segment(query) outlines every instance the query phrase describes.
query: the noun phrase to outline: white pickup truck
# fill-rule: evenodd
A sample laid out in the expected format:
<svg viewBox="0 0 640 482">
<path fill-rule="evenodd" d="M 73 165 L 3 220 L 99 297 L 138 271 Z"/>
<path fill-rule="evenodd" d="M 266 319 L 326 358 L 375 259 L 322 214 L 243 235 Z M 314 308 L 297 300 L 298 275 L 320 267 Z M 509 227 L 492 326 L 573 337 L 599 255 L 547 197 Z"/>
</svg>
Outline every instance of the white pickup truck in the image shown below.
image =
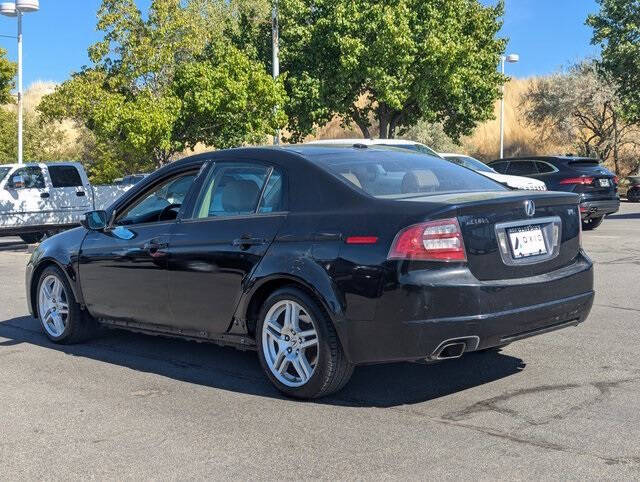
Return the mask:
<svg viewBox="0 0 640 482">
<path fill-rule="evenodd" d="M 18 235 L 27 243 L 38 242 L 44 235 L 53 233 L 79 225 L 84 213 L 93 210 L 104 209 L 130 188 L 132 185 L 112 186 L 92 186 L 82 165 L 74 162 L 57 162 L 53 163 L 30 163 L 21 165 L 13 164 L 0 165 L 0 236 L 9 236 Z"/>
</svg>

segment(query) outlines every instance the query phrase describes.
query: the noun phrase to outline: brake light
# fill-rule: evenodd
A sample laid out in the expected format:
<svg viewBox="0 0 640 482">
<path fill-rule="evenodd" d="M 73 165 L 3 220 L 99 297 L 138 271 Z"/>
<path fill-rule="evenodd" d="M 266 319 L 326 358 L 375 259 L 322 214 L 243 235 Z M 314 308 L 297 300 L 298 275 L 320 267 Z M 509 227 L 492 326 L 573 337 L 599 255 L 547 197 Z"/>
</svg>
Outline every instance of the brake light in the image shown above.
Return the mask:
<svg viewBox="0 0 640 482">
<path fill-rule="evenodd" d="M 617 185 L 618 183 L 619 185 L 619 178 L 618 176 L 614 176 L 613 182 Z"/>
<path fill-rule="evenodd" d="M 374 236 L 351 236 L 346 238 L 345 242 L 348 244 L 373 244 L 377 243 L 378 239 L 378 237 Z"/>
<path fill-rule="evenodd" d="M 594 179 L 593 177 L 575 177 L 573 178 L 568 178 L 561 181 L 560 182 L 561 185 L 590 185 L 593 183 Z"/>
<path fill-rule="evenodd" d="M 451 218 L 412 225 L 399 232 L 396 236 L 389 252 L 388 259 L 405 259 L 435 261 L 466 261 L 467 259 L 462 233 L 457 218 Z"/>
</svg>

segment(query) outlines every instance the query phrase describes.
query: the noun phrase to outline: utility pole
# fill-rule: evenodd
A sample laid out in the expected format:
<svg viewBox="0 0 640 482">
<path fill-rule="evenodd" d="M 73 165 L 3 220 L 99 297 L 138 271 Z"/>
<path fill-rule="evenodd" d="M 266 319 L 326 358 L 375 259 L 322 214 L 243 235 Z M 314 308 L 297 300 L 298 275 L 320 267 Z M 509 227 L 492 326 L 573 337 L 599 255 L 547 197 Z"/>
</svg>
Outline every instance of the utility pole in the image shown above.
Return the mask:
<svg viewBox="0 0 640 482">
<path fill-rule="evenodd" d="M 504 158 L 504 117 L 505 95 L 505 87 L 504 82 L 501 87 L 502 95 L 501 103 L 500 122 L 500 159 Z M 501 56 L 501 72 L 504 77 L 505 71 L 505 62 L 513 63 L 517 63 L 520 58 L 518 54 L 511 54 L 507 56 Z"/>
<path fill-rule="evenodd" d="M 277 79 L 280 73 L 279 58 L 279 35 L 278 12 L 278 0 L 273 0 L 272 19 L 272 68 L 273 78 Z M 276 128 L 273 141 L 274 145 L 280 145 L 280 130 Z"/>
</svg>

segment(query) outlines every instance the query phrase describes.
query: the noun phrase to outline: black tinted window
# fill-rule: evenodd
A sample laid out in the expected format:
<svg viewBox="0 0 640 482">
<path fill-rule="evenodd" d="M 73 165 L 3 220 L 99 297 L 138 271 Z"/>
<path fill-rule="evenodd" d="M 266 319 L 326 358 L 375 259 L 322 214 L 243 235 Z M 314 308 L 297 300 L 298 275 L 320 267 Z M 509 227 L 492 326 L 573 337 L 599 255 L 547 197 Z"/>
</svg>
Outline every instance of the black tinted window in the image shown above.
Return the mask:
<svg viewBox="0 0 640 482">
<path fill-rule="evenodd" d="M 48 168 L 53 187 L 56 188 L 73 187 L 82 186 L 82 181 L 78 170 L 73 166 L 50 166 Z"/>
<path fill-rule="evenodd" d="M 172 178 L 152 188 L 144 194 L 118 218 L 117 223 L 123 225 L 127 225 L 167 220 L 172 217 L 168 212 L 162 220 L 163 212 L 171 206 L 172 212 L 175 214 L 184 201 L 189 190 L 196 176 L 196 173 L 186 173 Z"/>
<path fill-rule="evenodd" d="M 17 176 L 21 176 L 23 179 L 25 189 L 26 188 L 30 188 L 45 189 L 45 184 L 44 177 L 42 171 L 40 167 L 34 166 L 26 166 L 28 167 L 21 168 L 17 170 L 12 174 L 8 184 L 9 187 L 15 187 L 12 182 L 12 179 Z"/>
<path fill-rule="evenodd" d="M 255 213 L 258 205 L 259 198 L 270 171 L 268 167 L 250 164 L 241 164 L 227 165 L 221 164 L 214 169 L 205 183 L 196 206 L 194 217 L 199 218 L 246 215 Z M 269 205 L 264 207 L 269 210 Z"/>
<path fill-rule="evenodd" d="M 555 168 L 551 165 L 545 162 L 537 162 L 536 164 L 537 168 L 540 173 L 550 173 L 555 171 Z"/>
<path fill-rule="evenodd" d="M 506 189 L 497 183 L 468 169 L 461 167 L 443 159 L 421 154 L 394 150 L 364 150 L 346 155 L 333 151 L 310 158 L 315 162 L 341 179 L 345 180 L 375 197 L 401 198 L 428 193 L 486 191 L 497 191 Z"/>
<path fill-rule="evenodd" d="M 490 166 L 492 168 L 499 173 L 505 174 L 509 165 L 509 162 L 499 162 L 495 163 L 491 163 Z"/>
<path fill-rule="evenodd" d="M 258 213 L 268 213 L 282 211 L 283 209 L 283 178 L 279 171 L 274 170 L 271 175 L 264 190 L 264 194 L 259 206 Z"/>
<path fill-rule="evenodd" d="M 509 166 L 508 173 L 510 175 L 518 175 L 525 176 L 539 173 L 533 161 L 512 161 Z"/>
</svg>

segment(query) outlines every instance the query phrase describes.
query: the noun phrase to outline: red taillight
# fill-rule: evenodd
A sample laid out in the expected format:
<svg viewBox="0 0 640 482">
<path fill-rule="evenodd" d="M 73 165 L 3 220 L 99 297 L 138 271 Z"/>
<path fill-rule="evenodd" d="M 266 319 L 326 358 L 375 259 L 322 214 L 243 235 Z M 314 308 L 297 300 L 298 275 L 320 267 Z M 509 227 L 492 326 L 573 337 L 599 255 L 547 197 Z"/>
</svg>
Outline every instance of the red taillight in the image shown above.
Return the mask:
<svg viewBox="0 0 640 482">
<path fill-rule="evenodd" d="M 467 261 L 462 233 L 457 219 L 452 218 L 413 225 L 401 230 L 394 240 L 387 258 L 391 259 L 404 259 L 438 261 Z"/>
<path fill-rule="evenodd" d="M 613 180 L 616 185 L 619 184 L 619 178 L 618 176 L 614 176 L 614 179 Z"/>
<path fill-rule="evenodd" d="M 346 238 L 345 242 L 348 244 L 373 244 L 377 243 L 378 239 L 378 237 L 372 236 L 351 236 Z"/>
<path fill-rule="evenodd" d="M 593 184 L 594 178 L 590 177 L 575 177 L 573 178 L 568 178 L 561 181 L 560 182 L 561 185 L 589 185 Z"/>
</svg>

